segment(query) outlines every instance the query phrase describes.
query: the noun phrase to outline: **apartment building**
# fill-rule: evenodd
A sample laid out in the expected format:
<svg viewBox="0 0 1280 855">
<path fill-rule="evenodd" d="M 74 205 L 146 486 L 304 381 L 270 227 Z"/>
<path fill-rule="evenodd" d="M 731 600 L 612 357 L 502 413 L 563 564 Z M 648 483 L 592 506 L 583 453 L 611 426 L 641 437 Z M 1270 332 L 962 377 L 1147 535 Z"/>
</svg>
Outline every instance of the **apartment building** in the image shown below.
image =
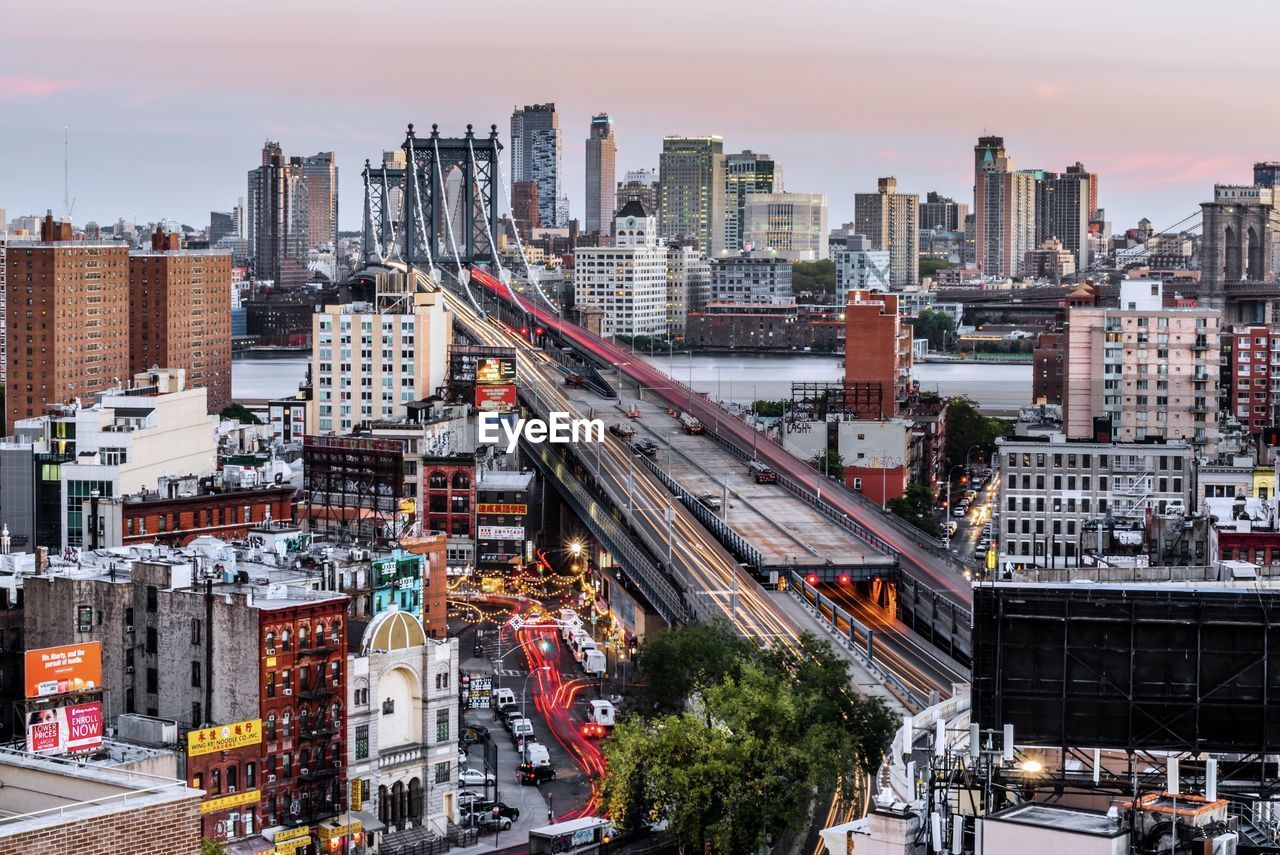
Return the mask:
<svg viewBox="0 0 1280 855">
<path fill-rule="evenodd" d="M 593 306 L 602 310 L 601 335 L 664 336 L 667 331 L 667 247 L 658 242 L 656 218 L 637 200 L 625 203 L 614 220 L 614 245 L 605 247 L 579 247 L 574 254 L 574 301 L 576 306 Z"/>
<path fill-rule="evenodd" d="M 920 207 L 918 195 L 898 193 L 896 180 L 893 176 L 879 179 L 877 193 L 856 193 L 854 228 L 869 240 L 871 249 L 887 251 L 890 257 L 890 284 L 898 287 L 919 283 L 919 221 Z"/>
</svg>

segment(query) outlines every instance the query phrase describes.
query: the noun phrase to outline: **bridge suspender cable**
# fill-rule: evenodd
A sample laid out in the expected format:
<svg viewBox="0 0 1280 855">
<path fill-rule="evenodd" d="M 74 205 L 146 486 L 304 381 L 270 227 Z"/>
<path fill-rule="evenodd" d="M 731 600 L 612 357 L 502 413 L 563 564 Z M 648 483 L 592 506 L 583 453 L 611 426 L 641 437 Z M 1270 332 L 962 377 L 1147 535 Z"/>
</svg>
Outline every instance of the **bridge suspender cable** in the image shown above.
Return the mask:
<svg viewBox="0 0 1280 855">
<path fill-rule="evenodd" d="M 452 224 L 444 178 L 441 166 L 438 142 L 437 138 L 433 136 L 432 141 L 434 150 L 436 171 L 439 182 L 439 191 L 443 197 L 441 207 L 444 211 L 445 220 L 449 241 L 457 271 L 456 279 L 461 284 L 468 299 L 477 312 L 483 317 L 487 317 L 487 313 L 482 309 L 476 300 L 469 286 L 469 271 L 465 269 L 461 261 Z"/>
<path fill-rule="evenodd" d="M 488 239 L 498 273 L 498 278 L 506 287 L 509 296 L 514 306 L 519 308 L 521 303 L 510 283 L 510 276 L 505 273 L 490 226 L 490 219 L 493 209 L 492 194 L 491 190 L 487 209 L 484 209 L 484 197 L 481 193 L 482 215 L 485 233 Z M 472 139 L 468 135 L 467 142 L 469 151 L 470 165 L 473 176 L 477 167 Z M 497 169 L 500 158 L 494 157 L 493 166 Z"/>
<path fill-rule="evenodd" d="M 513 232 L 519 254 L 524 265 L 526 275 L 543 301 L 556 315 L 560 314 L 558 307 L 547 296 L 541 287 L 539 278 L 528 262 L 519 233 L 518 225 L 514 216 L 509 188 L 503 176 L 500 160 L 495 160 L 494 165 L 511 220 Z"/>
<path fill-rule="evenodd" d="M 435 278 L 435 266 L 431 251 L 431 242 L 426 232 L 421 200 L 420 185 L 420 174 L 416 149 L 410 144 L 410 151 L 414 197 L 414 208 L 416 212 L 415 223 L 415 228 L 421 236 L 421 243 L 427 256 L 428 269 Z M 408 200 L 402 200 L 402 204 L 406 204 Z M 405 260 L 402 254 L 400 259 Z M 400 244 L 404 240 L 403 235 Z"/>
</svg>

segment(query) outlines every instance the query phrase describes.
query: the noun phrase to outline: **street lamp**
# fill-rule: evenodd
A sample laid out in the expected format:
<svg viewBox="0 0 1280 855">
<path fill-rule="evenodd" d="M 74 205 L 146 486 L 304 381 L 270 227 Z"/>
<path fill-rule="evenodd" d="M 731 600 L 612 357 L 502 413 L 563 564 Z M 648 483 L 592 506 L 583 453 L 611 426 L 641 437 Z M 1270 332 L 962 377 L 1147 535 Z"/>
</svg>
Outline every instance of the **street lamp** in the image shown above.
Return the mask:
<svg viewBox="0 0 1280 855">
<path fill-rule="evenodd" d="M 545 664 L 530 671 L 526 676 L 522 687 L 521 700 L 521 717 L 525 717 L 526 706 L 525 705 L 525 700 L 527 692 L 528 682 L 534 673 L 542 671 L 550 671 L 552 666 Z M 524 759 L 527 759 L 527 753 Z"/>
<path fill-rule="evenodd" d="M 498 633 L 499 649 L 499 653 L 492 661 L 496 664 L 500 662 L 507 656 L 532 644 L 538 644 L 545 652 L 547 648 L 543 646 L 546 640 L 541 634 L 538 637 L 530 639 L 508 650 L 504 654 L 501 650 L 501 626 Z M 495 668 L 495 673 L 497 677 L 497 688 L 501 690 L 501 669 Z"/>
</svg>

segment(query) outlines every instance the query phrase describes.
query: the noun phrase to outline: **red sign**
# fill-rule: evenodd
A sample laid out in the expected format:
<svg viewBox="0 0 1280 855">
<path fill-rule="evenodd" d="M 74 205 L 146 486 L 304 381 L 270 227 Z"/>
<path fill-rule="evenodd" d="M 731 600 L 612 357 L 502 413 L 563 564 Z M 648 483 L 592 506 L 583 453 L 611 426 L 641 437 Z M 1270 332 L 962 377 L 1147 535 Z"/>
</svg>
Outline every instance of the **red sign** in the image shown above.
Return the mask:
<svg viewBox="0 0 1280 855">
<path fill-rule="evenodd" d="M 475 404 L 476 408 L 483 411 L 512 411 L 516 409 L 517 403 L 517 396 L 516 387 L 510 383 L 501 385 L 476 385 Z"/>
<path fill-rule="evenodd" d="M 29 712 L 27 732 L 28 751 L 33 753 L 54 754 L 78 752 L 97 748 L 102 743 L 103 721 L 101 702 L 88 703 Z"/>
</svg>

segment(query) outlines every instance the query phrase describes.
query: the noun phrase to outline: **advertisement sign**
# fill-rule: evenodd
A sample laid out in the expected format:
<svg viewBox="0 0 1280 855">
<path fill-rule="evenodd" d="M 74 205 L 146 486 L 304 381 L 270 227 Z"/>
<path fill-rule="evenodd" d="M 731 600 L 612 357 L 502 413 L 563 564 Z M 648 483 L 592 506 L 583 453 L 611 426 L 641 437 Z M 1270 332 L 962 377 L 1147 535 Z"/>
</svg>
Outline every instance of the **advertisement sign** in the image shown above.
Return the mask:
<svg viewBox="0 0 1280 855">
<path fill-rule="evenodd" d="M 523 540 L 525 536 L 525 530 L 523 526 L 477 526 L 477 538 L 481 540 Z"/>
<path fill-rule="evenodd" d="M 512 384 L 516 382 L 516 374 L 515 359 L 511 357 L 487 357 L 479 360 L 476 366 L 475 381 L 477 385 Z"/>
<path fill-rule="evenodd" d="M 478 515 L 527 515 L 529 507 L 525 504 L 511 503 L 478 503 L 475 508 Z"/>
<path fill-rule="evenodd" d="M 79 644 L 29 650 L 25 654 L 25 689 L 27 698 L 36 698 L 101 688 L 101 644 L 95 641 Z"/>
<path fill-rule="evenodd" d="M 38 754 L 52 754 L 69 753 L 94 749 L 101 745 L 103 733 L 102 703 L 93 702 L 30 712 L 28 716 L 27 735 L 27 751 Z"/>
<path fill-rule="evenodd" d="M 258 744 L 262 741 L 261 719 L 254 719 L 236 723 L 192 730 L 187 735 L 188 746 L 187 750 L 188 756 L 193 757 Z"/>
<path fill-rule="evenodd" d="M 493 677 L 491 675 L 479 674 L 471 674 L 468 686 L 467 706 L 471 709 L 490 709 Z"/>
<path fill-rule="evenodd" d="M 260 790 L 252 789 L 247 791 L 210 799 L 203 801 L 200 805 L 200 813 L 204 814 L 216 812 L 250 804 L 257 803 L 260 799 Z"/>
<path fill-rule="evenodd" d="M 483 386 L 477 385 L 475 391 L 475 405 L 478 410 L 485 411 L 506 411 L 515 410 L 517 406 L 517 397 L 516 386 L 509 384 Z"/>
</svg>

